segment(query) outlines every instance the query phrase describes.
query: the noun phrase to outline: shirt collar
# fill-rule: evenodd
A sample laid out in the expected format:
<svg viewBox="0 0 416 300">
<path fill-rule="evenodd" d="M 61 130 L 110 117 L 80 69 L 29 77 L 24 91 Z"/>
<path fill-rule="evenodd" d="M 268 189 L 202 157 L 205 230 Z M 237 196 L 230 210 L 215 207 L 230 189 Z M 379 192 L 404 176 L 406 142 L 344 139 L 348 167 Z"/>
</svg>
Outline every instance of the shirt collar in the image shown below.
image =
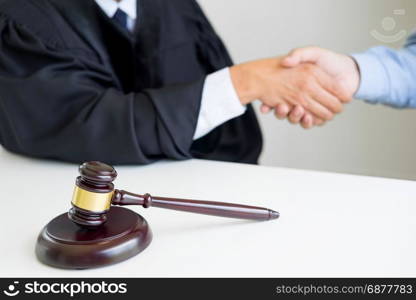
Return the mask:
<svg viewBox="0 0 416 300">
<path fill-rule="evenodd" d="M 122 0 L 119 2 L 117 2 L 113 0 L 95 0 L 96 2 L 105 13 L 111 18 L 115 15 L 117 9 L 120 9 L 126 13 L 131 19 L 135 20 L 137 17 L 137 0 Z"/>
</svg>

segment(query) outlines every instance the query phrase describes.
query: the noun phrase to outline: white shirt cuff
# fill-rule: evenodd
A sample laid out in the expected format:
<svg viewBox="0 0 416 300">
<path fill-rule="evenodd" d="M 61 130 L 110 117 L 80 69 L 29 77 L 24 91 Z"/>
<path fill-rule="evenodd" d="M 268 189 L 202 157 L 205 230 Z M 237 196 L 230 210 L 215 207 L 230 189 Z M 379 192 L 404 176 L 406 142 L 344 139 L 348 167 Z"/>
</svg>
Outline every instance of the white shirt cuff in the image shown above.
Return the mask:
<svg viewBox="0 0 416 300">
<path fill-rule="evenodd" d="M 240 101 L 231 79 L 229 68 L 225 68 L 207 76 L 204 85 L 202 95 L 201 105 L 195 132 L 193 139 L 195 140 L 202 137 L 220 125 L 228 121 L 245 113 L 246 108 Z"/>
</svg>

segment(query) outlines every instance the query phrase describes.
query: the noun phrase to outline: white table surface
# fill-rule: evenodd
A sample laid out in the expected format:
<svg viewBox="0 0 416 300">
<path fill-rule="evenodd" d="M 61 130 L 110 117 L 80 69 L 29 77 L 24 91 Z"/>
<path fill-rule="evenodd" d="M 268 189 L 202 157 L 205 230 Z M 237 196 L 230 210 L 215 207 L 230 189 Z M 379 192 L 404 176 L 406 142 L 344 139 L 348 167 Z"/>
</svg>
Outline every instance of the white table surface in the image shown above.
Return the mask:
<svg viewBox="0 0 416 300">
<path fill-rule="evenodd" d="M 148 220 L 154 235 L 151 245 L 139 255 L 122 263 L 103 268 L 79 271 L 54 269 L 38 262 L 34 253 L 35 241 L 40 230 L 49 220 L 69 209 L 78 165 L 31 159 L 12 154 L 0 148 L 0 185 L 2 190 L 0 216 L 0 277 L 176 277 L 235 276 L 239 277 L 366 276 L 416 276 L 416 182 L 298 170 L 196 160 L 181 162 L 161 162 L 148 166 L 128 166 L 116 167 L 119 175 L 115 183 L 118 188 L 140 193 L 148 192 L 155 195 L 233 202 L 267 207 L 280 211 L 281 219 L 267 222 L 253 222 L 179 212 L 157 208 L 133 208 Z"/>
</svg>

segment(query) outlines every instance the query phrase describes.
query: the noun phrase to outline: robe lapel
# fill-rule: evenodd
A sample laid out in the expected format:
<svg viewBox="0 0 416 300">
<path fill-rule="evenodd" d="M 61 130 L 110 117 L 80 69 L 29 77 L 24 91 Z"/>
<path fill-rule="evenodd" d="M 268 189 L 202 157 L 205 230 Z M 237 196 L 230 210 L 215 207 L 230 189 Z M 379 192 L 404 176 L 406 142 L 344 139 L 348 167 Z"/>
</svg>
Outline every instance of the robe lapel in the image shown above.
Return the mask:
<svg viewBox="0 0 416 300">
<path fill-rule="evenodd" d="M 108 56 L 105 45 L 103 44 L 102 33 L 98 22 L 96 10 L 97 8 L 94 0 L 72 0 L 68 1 L 56 0 L 48 0 L 61 14 L 68 22 L 82 39 L 92 48 L 93 48 L 103 61 L 108 61 Z"/>
<path fill-rule="evenodd" d="M 103 38 L 103 32 L 99 22 L 98 15 L 99 9 L 94 0 L 72 0 L 68 1 L 56 0 L 47 0 L 53 5 L 72 27 L 81 39 L 89 45 L 96 53 L 107 70 L 112 74 L 114 74 L 114 69 L 111 64 L 109 54 Z M 120 87 L 121 83 L 117 77 L 113 75 L 113 78 Z"/>
</svg>

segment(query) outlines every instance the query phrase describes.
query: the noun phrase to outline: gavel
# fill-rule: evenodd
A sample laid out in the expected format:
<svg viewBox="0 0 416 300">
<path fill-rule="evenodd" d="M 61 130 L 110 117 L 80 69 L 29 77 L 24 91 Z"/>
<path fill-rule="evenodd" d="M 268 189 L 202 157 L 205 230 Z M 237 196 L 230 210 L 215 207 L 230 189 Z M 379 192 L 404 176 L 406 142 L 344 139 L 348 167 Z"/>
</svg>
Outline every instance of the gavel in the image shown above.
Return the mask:
<svg viewBox="0 0 416 300">
<path fill-rule="evenodd" d="M 112 166 L 96 161 L 83 163 L 79 168 L 80 176 L 77 177 L 76 184 L 71 204 L 72 206 L 68 213 L 70 219 L 81 226 L 92 228 L 97 227 L 103 224 L 107 221 L 107 213 L 112 205 L 139 205 L 145 208 L 156 207 L 209 215 L 233 218 L 255 220 L 271 220 L 279 217 L 279 213 L 273 210 L 260 207 L 243 205 L 219 202 L 172 198 L 160 197 L 152 196 L 147 193 L 142 195 L 132 193 L 122 190 L 115 189 L 113 182 L 117 176 L 117 172 Z"/>
<path fill-rule="evenodd" d="M 36 243 L 35 252 L 38 259 L 45 264 L 58 268 L 81 269 L 100 267 L 124 261 L 138 254 L 148 247 L 153 237 L 149 224 L 143 217 L 132 210 L 120 207 L 124 205 L 140 205 L 145 208 L 157 207 L 210 215 L 243 219 L 258 220 L 269 220 L 279 218 L 278 212 L 265 208 L 235 204 L 218 202 L 160 197 L 154 197 L 149 194 L 135 194 L 122 190 L 115 189 L 113 182 L 117 176 L 116 170 L 109 165 L 95 161 L 83 163 L 80 167 L 72 200 L 72 206 L 69 212 L 60 214 L 50 221 L 40 232 Z"/>
</svg>

